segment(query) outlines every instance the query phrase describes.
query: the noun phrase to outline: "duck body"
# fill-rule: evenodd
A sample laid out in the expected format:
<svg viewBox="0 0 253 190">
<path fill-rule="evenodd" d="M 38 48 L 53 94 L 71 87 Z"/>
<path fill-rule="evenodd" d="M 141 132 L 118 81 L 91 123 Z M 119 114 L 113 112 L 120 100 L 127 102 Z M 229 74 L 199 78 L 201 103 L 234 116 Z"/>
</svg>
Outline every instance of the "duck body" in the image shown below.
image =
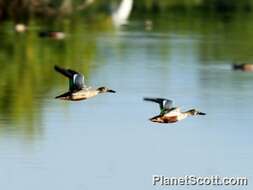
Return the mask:
<svg viewBox="0 0 253 190">
<path fill-rule="evenodd" d="M 162 114 L 160 114 L 151 118 L 150 117 L 150 121 L 154 122 L 163 123 L 174 123 L 178 121 L 180 121 L 184 119 L 190 115 L 188 112 L 182 112 L 181 113 L 180 108 L 172 108 L 168 113 Z"/>
<path fill-rule="evenodd" d="M 59 40 L 63 40 L 65 38 L 65 34 L 64 32 L 54 31 L 42 31 L 38 33 L 39 37 L 44 38 L 49 38 Z"/>
<path fill-rule="evenodd" d="M 237 70 L 249 72 L 253 72 L 253 64 L 245 63 L 241 63 L 243 64 L 233 64 L 233 70 Z"/>
<path fill-rule="evenodd" d="M 174 123 L 178 121 L 179 121 L 177 116 L 172 116 L 168 117 L 164 116 L 157 115 L 159 116 L 156 116 L 152 118 L 150 118 L 150 121 L 160 123 Z"/>
<path fill-rule="evenodd" d="M 75 101 L 85 100 L 89 98 L 93 97 L 99 94 L 99 91 L 94 89 L 93 90 L 83 89 L 81 90 L 80 90 L 76 92 L 72 92 L 70 91 L 56 97 L 56 99 L 66 100 Z"/>
<path fill-rule="evenodd" d="M 149 119 L 150 121 L 160 123 L 174 123 L 178 121 L 180 121 L 188 117 L 188 116 L 199 115 L 206 115 L 205 113 L 195 110 L 197 109 L 192 109 L 185 112 L 183 112 L 177 107 L 172 107 L 172 101 L 167 99 L 161 98 L 144 98 L 145 101 L 149 101 L 154 102 L 159 104 L 160 108 L 160 114 Z"/>
</svg>

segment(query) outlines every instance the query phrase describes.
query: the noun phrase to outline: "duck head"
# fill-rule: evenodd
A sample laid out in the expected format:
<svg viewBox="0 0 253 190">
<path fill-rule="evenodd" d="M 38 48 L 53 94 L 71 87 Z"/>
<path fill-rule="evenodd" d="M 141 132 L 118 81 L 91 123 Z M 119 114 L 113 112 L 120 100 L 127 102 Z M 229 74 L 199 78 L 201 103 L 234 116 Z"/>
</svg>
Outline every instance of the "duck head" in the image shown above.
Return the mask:
<svg viewBox="0 0 253 190">
<path fill-rule="evenodd" d="M 116 93 L 117 92 L 113 90 L 106 87 L 100 87 L 96 90 L 100 93 L 104 93 L 108 92 L 112 93 Z"/>
<path fill-rule="evenodd" d="M 187 113 L 194 116 L 197 115 L 206 115 L 206 113 L 201 112 L 195 109 L 190 109 L 192 110 L 187 111 Z"/>
<path fill-rule="evenodd" d="M 240 64 L 233 64 L 232 68 L 235 70 L 243 70 L 243 69 L 246 64 L 244 63 Z"/>
</svg>

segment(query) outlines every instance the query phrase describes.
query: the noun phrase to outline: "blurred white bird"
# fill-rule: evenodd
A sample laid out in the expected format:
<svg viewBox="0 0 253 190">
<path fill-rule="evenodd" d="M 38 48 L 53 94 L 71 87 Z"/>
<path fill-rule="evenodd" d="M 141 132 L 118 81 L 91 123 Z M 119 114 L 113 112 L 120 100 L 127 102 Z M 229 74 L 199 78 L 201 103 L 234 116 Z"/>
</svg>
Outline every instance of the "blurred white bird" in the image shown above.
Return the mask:
<svg viewBox="0 0 253 190">
<path fill-rule="evenodd" d="M 113 12 L 112 17 L 113 22 L 115 26 L 120 26 L 126 24 L 127 22 L 128 17 L 129 17 L 133 7 L 133 0 L 122 0 L 118 8 Z"/>
</svg>

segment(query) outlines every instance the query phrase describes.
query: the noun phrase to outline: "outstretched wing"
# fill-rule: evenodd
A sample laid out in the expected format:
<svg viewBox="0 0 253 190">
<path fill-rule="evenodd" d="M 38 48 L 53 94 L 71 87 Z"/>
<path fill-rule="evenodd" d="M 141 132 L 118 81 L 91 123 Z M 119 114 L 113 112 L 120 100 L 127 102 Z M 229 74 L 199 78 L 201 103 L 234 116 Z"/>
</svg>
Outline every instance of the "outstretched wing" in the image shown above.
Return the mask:
<svg viewBox="0 0 253 190">
<path fill-rule="evenodd" d="M 70 79 L 73 79 L 73 76 L 76 74 L 81 74 L 77 72 L 70 69 L 65 69 L 60 67 L 56 65 L 55 64 L 54 68 L 56 71 L 62 74 Z"/>
<path fill-rule="evenodd" d="M 56 71 L 60 73 L 69 78 L 69 89 L 71 92 L 80 90 L 84 88 L 86 88 L 86 86 L 84 80 L 84 76 L 78 72 L 75 71 L 70 69 L 65 69 L 58 66 L 56 66 L 54 67 Z"/>
<path fill-rule="evenodd" d="M 172 100 L 161 98 L 149 98 L 145 97 L 147 98 L 143 98 L 143 100 L 153 102 L 158 103 L 160 107 L 160 110 L 161 112 L 165 110 L 170 110 L 172 108 L 172 104 L 173 104 Z"/>
</svg>

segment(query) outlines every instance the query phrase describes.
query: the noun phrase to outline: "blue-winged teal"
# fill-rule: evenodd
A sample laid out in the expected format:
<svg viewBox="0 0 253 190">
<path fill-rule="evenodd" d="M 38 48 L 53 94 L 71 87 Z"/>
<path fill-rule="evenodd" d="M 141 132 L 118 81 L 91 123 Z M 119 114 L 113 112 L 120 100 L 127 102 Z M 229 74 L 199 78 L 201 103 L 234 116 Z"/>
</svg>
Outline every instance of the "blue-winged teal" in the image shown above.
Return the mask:
<svg viewBox="0 0 253 190">
<path fill-rule="evenodd" d="M 252 72 L 253 70 L 253 64 L 245 63 L 241 63 L 243 64 L 233 64 L 232 68 L 235 70 L 239 70 L 248 72 Z"/>
<path fill-rule="evenodd" d="M 92 89 L 92 88 L 86 86 L 84 80 L 84 76 L 81 74 L 73 70 L 69 69 L 65 69 L 58 66 L 54 66 L 55 70 L 67 77 L 69 78 L 69 91 L 54 98 L 65 100 L 70 100 L 75 101 L 87 99 L 95 96 L 101 93 L 109 92 L 111 93 L 115 93 L 115 91 L 107 88 L 108 87 L 100 87 L 96 89 Z"/>
<path fill-rule="evenodd" d="M 198 115 L 206 115 L 205 113 L 198 111 L 194 109 L 189 110 L 185 112 L 183 112 L 177 107 L 172 107 L 172 101 L 167 99 L 161 98 L 144 98 L 145 101 L 149 101 L 154 102 L 159 104 L 160 108 L 160 114 L 149 119 L 153 122 L 164 123 L 173 123 L 184 119 L 189 116 Z"/>
<path fill-rule="evenodd" d="M 49 38 L 59 40 L 63 40 L 66 36 L 64 32 L 54 31 L 42 31 L 38 33 L 39 37 L 44 38 Z"/>
</svg>

